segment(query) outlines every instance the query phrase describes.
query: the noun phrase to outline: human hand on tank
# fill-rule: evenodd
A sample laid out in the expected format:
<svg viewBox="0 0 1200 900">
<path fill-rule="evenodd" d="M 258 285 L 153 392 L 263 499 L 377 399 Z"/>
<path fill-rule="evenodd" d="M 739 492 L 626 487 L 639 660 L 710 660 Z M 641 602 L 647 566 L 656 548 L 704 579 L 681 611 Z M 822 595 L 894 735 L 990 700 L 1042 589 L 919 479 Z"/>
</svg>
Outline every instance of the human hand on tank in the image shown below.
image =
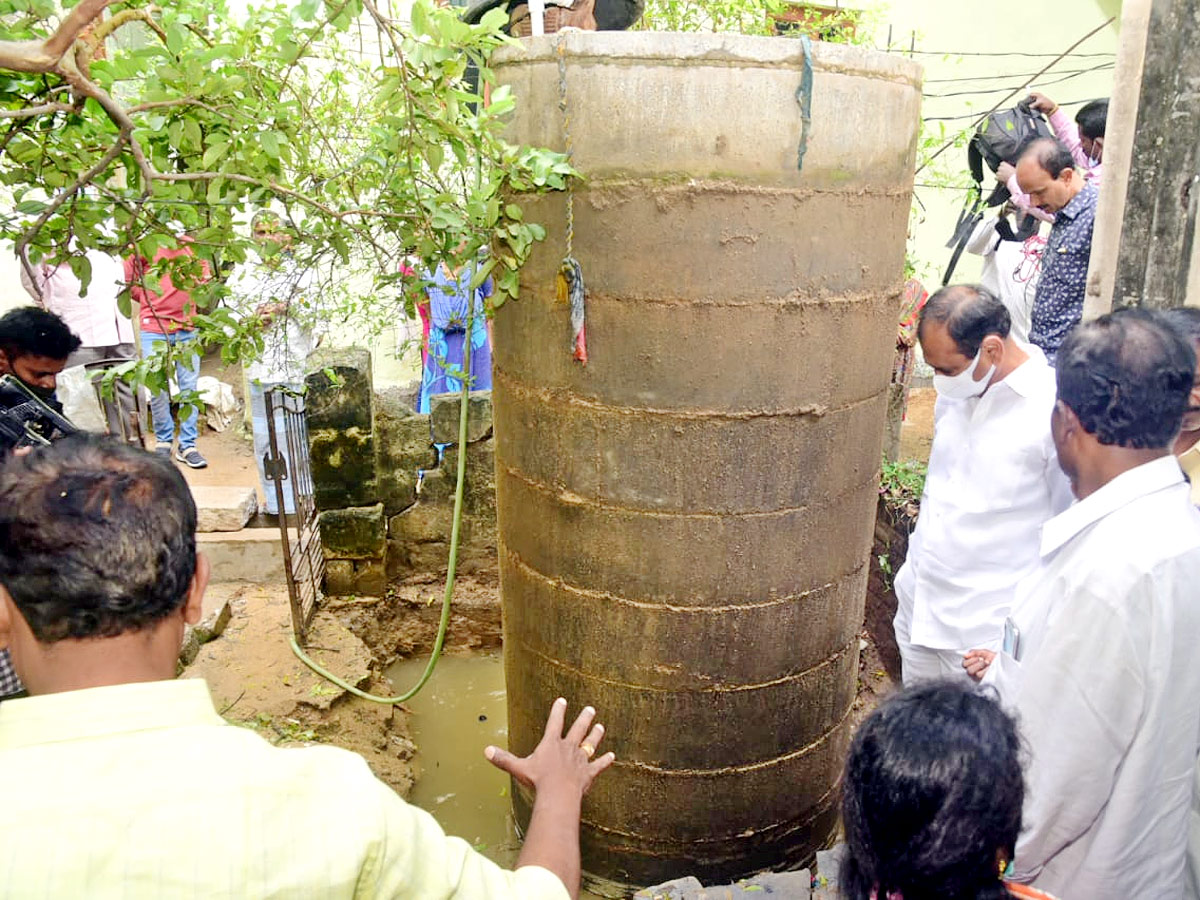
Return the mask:
<svg viewBox="0 0 1200 900">
<path fill-rule="evenodd" d="M 1027 101 L 1030 107 L 1047 115 L 1053 114 L 1058 108 L 1058 104 L 1044 94 L 1039 92 L 1031 92 Z"/>
<path fill-rule="evenodd" d="M 997 169 L 996 174 L 997 181 L 1005 185 L 1015 173 L 1016 169 L 1011 163 L 1001 161 Z"/>
<path fill-rule="evenodd" d="M 538 792 L 561 790 L 577 791 L 580 797 L 586 794 L 596 776 L 609 767 L 616 756 L 610 752 L 593 759 L 597 746 L 605 734 L 604 726 L 594 722 L 596 711 L 590 706 L 583 708 L 564 738 L 563 733 L 567 700 L 559 697 L 552 706 L 542 739 L 532 753 L 525 757 L 518 757 L 498 747 L 490 746 L 485 749 L 485 757 L 496 766 Z"/>
<path fill-rule="evenodd" d="M 976 649 L 967 651 L 964 655 L 963 666 L 969 676 L 978 682 L 982 680 L 996 655 L 993 651 Z"/>
</svg>

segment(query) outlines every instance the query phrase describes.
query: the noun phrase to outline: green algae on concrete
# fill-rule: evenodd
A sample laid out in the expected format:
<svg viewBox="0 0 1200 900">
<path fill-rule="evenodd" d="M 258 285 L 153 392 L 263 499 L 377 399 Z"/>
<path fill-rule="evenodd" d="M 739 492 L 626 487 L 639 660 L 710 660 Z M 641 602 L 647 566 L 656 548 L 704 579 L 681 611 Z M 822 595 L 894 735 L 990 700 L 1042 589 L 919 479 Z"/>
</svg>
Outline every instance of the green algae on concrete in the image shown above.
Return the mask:
<svg viewBox="0 0 1200 900">
<path fill-rule="evenodd" d="M 323 511 L 318 518 L 326 559 L 343 560 L 383 559 L 386 546 L 386 527 L 383 504 L 379 503 L 366 507 L 355 507 Z"/>
</svg>

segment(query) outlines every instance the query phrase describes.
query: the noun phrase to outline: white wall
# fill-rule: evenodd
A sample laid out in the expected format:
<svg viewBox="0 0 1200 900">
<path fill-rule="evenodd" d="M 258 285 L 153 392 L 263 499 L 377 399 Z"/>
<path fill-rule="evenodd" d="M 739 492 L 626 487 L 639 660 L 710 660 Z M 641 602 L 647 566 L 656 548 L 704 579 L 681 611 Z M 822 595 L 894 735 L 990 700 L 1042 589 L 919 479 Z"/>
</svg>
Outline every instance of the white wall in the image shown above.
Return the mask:
<svg viewBox="0 0 1200 900">
<path fill-rule="evenodd" d="M 1118 36 L 1115 24 L 1101 30 L 1041 78 L 1032 81 L 1031 76 L 1113 14 L 1114 0 L 1060 0 L 1052 5 L 1043 0 L 1011 0 L 1002 4 L 988 4 L 971 0 L 892 0 L 874 32 L 875 47 L 886 48 L 890 26 L 893 52 L 908 53 L 915 43 L 916 57 L 925 67 L 924 117 L 963 117 L 946 123 L 947 129 L 964 127 L 1005 97 L 1007 90 L 984 92 L 994 88 L 1023 88 L 1028 84 L 1057 100 L 1073 115 L 1079 103 L 1111 95 Z M 911 249 L 919 261 L 927 287 L 938 285 L 950 252 L 945 247 L 964 199 L 963 191 L 932 188 L 928 172 L 918 173 L 916 193 L 926 210 L 915 224 Z M 966 255 L 955 276 L 957 282 L 978 276 L 978 260 Z M 966 172 L 966 150 L 951 149 L 942 158 Z M 1010 107 L 1020 95 L 1004 104 Z M 1032 54 L 1002 56 L 998 53 Z"/>
</svg>

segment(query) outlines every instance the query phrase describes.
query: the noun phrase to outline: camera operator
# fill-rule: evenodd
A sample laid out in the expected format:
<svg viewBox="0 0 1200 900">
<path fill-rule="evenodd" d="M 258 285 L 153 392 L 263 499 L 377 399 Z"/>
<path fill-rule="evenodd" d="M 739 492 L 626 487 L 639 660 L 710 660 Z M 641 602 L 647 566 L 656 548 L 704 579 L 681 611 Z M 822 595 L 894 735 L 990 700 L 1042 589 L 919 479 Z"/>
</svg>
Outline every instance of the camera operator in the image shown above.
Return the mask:
<svg viewBox="0 0 1200 900">
<path fill-rule="evenodd" d="M 57 315 L 36 307 L 20 307 L 0 316 L 0 376 L 11 375 L 25 391 L 0 391 L 0 415 L 23 399 L 20 394 L 25 393 L 61 416 L 62 408 L 55 394 L 57 376 L 66 366 L 68 356 L 81 346 L 81 341 Z M 53 437 L 53 423 L 45 422 L 33 426 L 47 438 Z M 0 439 L 0 460 L 14 449 L 11 440 Z"/>
<path fill-rule="evenodd" d="M 66 366 L 68 356 L 80 346 L 81 342 L 58 316 L 37 307 L 20 307 L 0 316 L 0 376 L 11 375 L 39 401 L 59 413 L 63 410 L 55 395 L 57 376 Z M 19 693 L 23 688 L 11 664 L 8 651 L 0 649 L 0 699 Z M 12 444 L 0 440 L 0 462 L 7 458 L 14 448 Z M 0 407 L 6 403 L 0 398 Z"/>
</svg>

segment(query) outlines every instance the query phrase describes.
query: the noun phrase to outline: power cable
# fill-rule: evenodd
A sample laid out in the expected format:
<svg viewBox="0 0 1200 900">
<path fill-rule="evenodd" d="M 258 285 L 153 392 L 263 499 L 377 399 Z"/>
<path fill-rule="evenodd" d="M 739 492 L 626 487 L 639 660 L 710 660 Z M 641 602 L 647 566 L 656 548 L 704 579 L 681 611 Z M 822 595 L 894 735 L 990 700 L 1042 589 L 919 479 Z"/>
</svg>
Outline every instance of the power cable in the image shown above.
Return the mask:
<svg viewBox="0 0 1200 900">
<path fill-rule="evenodd" d="M 944 78 L 925 79 L 924 84 L 984 81 L 1003 79 L 1008 80 L 1021 80 L 1027 83 L 1033 74 L 1015 73 L 1004 73 L 996 74 L 972 76 L 960 76 Z M 1060 74 L 1072 74 L 1093 71 L 1096 66 L 1084 69 L 1066 70 Z"/>
<path fill-rule="evenodd" d="M 1032 78 L 1025 78 L 1015 89 L 1011 87 L 1001 87 L 940 93 L 923 93 L 924 98 L 947 98 L 963 96 L 977 96 L 996 93 L 1003 91 L 1021 90 L 1031 85 Z M 1039 80 L 1039 85 L 1049 85 L 1062 83 L 1086 74 L 1102 71 L 1107 71 L 1115 69 L 1115 64 L 1103 64 L 1095 67 L 1052 79 Z"/>
<path fill-rule="evenodd" d="M 940 121 L 957 121 L 972 118 L 977 118 L 977 124 L 997 109 L 999 105 L 980 117 L 974 112 L 950 116 L 939 116 L 925 117 L 921 120 L 925 122 Z M 1086 98 L 1075 101 L 1063 101 L 1058 104 L 1062 107 L 1067 107 L 1084 104 L 1096 98 Z M 918 172 L 934 159 L 932 155 L 921 167 L 917 169 Z"/>
<path fill-rule="evenodd" d="M 1030 82 L 1038 79 L 1090 38 L 1106 28 L 1116 20 L 1114 15 L 1078 40 L 1034 75 Z M 989 110 L 976 118 L 973 127 L 984 121 L 990 114 L 1001 108 L 1008 101 L 1026 88 L 1022 87 L 1009 93 Z M 917 174 L 928 166 L 938 157 L 956 143 L 957 137 L 950 139 L 929 157 L 916 170 Z"/>
<path fill-rule="evenodd" d="M 962 51 L 890 50 L 892 52 L 907 54 L 911 52 L 917 55 L 926 55 L 969 58 L 969 57 L 1009 57 L 1044 58 L 1054 57 L 1056 61 L 1070 55 L 1076 58 L 1087 58 L 1116 57 L 1116 52 L 1081 53 L 1075 54 L 1066 53 L 1058 56 L 1052 53 L 1035 53 L 1011 51 L 1005 52 L 966 52 Z M 1088 36 L 1097 32 L 1116 20 L 1112 17 Z M 1079 46 L 1082 40 L 1073 46 Z"/>
</svg>

